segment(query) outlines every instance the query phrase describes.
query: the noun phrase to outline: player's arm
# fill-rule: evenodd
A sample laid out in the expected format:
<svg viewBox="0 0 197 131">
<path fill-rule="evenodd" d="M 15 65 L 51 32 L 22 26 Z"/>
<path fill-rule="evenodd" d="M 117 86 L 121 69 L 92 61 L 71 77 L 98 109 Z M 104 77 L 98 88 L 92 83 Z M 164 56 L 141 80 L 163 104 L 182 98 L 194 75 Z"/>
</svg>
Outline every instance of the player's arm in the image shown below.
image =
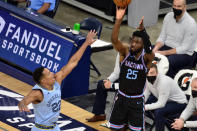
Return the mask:
<svg viewBox="0 0 197 131">
<path fill-rule="evenodd" d="M 152 50 L 152 46 L 150 40 L 149 39 L 145 39 L 144 46 L 145 52 L 146 52 L 144 56 L 144 60 L 148 69 L 150 69 L 150 67 L 155 56 L 155 55 Z"/>
<path fill-rule="evenodd" d="M 120 8 L 118 9 L 116 6 L 116 20 L 112 31 L 111 40 L 114 47 L 120 54 L 121 55 L 126 56 L 127 50 L 127 49 L 118 38 L 120 27 L 120 26 L 122 22 L 122 20 L 124 16 L 126 9 L 125 7 L 124 9 Z"/>
<path fill-rule="evenodd" d="M 39 90 L 31 90 L 31 91 L 28 95 L 23 98 L 24 99 L 20 101 L 18 105 L 19 110 L 22 111 L 30 112 L 30 111 L 27 106 L 31 103 L 32 103 L 36 104 L 41 102 L 43 99 L 43 95 L 41 91 Z"/>
<path fill-rule="evenodd" d="M 60 85 L 62 81 L 75 67 L 76 67 L 78 63 L 81 58 L 87 47 L 96 41 L 94 38 L 96 36 L 97 32 L 95 30 L 93 31 L 91 30 L 87 35 L 86 40 L 82 45 L 78 51 L 72 56 L 66 65 L 62 67 L 62 68 L 59 72 L 55 74 L 56 80 Z"/>
<path fill-rule="evenodd" d="M 155 56 L 155 55 L 151 49 L 151 52 L 149 53 L 145 53 L 144 58 L 144 60 L 148 69 L 150 69 L 152 62 Z M 145 51 L 146 51 L 146 50 L 145 49 Z"/>
<path fill-rule="evenodd" d="M 39 12 L 37 13 L 44 14 L 50 7 L 51 3 L 43 3 L 42 7 L 36 11 Z"/>
<path fill-rule="evenodd" d="M 150 67 L 155 56 L 154 52 L 152 50 L 152 45 L 148 35 L 145 29 L 145 27 L 143 31 L 145 36 L 143 37 L 145 37 L 144 42 L 144 49 L 146 53 L 145 52 L 144 59 L 146 64 L 149 70 L 150 68 Z"/>
<path fill-rule="evenodd" d="M 143 21 L 144 17 L 142 17 L 141 21 L 140 21 L 138 29 L 142 32 L 144 41 L 143 40 L 144 48 L 144 49 L 146 53 L 145 52 L 144 59 L 146 64 L 148 68 L 149 69 L 151 65 L 154 58 L 154 54 L 152 50 L 152 46 L 151 42 L 149 38 L 149 35 L 147 33 L 145 27 L 144 29 Z"/>
</svg>

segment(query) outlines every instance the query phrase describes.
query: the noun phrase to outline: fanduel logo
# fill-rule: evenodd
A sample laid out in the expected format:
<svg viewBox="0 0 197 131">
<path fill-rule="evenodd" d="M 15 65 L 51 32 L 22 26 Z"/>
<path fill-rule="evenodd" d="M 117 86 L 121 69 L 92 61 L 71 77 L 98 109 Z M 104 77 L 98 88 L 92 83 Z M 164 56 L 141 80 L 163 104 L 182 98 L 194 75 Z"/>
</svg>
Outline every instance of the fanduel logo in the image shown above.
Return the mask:
<svg viewBox="0 0 197 131">
<path fill-rule="evenodd" d="M 5 27 L 5 21 L 0 15 L 0 34 L 2 32 L 4 27 Z"/>
</svg>

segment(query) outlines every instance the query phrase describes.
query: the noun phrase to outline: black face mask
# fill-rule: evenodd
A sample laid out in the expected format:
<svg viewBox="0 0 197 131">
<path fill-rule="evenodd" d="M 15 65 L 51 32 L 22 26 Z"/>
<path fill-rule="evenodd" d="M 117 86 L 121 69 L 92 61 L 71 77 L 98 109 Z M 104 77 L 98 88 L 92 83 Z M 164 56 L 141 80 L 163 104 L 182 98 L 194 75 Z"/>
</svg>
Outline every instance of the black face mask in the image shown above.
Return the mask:
<svg viewBox="0 0 197 131">
<path fill-rule="evenodd" d="M 193 98 L 197 97 L 197 91 L 196 90 L 192 90 L 192 96 Z"/>
<path fill-rule="evenodd" d="M 155 82 L 156 78 L 156 76 L 147 76 L 147 80 L 152 84 Z"/>
<path fill-rule="evenodd" d="M 175 20 L 176 18 L 176 17 L 181 15 L 182 14 L 182 10 L 181 9 L 177 9 L 173 8 L 174 16 Z"/>
</svg>

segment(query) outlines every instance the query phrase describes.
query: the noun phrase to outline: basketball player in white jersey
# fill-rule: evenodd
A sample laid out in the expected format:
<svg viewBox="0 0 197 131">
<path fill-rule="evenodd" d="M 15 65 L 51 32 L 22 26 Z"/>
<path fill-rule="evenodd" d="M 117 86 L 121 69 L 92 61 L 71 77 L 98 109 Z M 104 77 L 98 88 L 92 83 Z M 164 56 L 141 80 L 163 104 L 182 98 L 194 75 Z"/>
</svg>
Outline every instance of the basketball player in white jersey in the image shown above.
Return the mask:
<svg viewBox="0 0 197 131">
<path fill-rule="evenodd" d="M 94 37 L 98 34 L 94 31 L 90 31 L 87 35 L 86 40 L 80 48 L 71 58 L 68 62 L 60 71 L 55 74 L 46 68 L 42 67 L 37 68 L 33 73 L 33 78 L 36 83 L 36 84 L 32 89 L 30 93 L 26 96 L 25 96 L 23 100 L 19 102 L 18 106 L 20 111 L 25 111 L 30 112 L 30 111 L 27 106 L 31 103 L 33 104 L 35 117 L 35 125 L 32 129 L 32 131 L 40 131 L 44 130 L 51 131 L 60 131 L 60 129 L 57 124 L 58 117 L 60 113 L 61 103 L 61 83 L 77 65 L 83 54 L 88 46 L 92 44 L 95 40 Z"/>
</svg>

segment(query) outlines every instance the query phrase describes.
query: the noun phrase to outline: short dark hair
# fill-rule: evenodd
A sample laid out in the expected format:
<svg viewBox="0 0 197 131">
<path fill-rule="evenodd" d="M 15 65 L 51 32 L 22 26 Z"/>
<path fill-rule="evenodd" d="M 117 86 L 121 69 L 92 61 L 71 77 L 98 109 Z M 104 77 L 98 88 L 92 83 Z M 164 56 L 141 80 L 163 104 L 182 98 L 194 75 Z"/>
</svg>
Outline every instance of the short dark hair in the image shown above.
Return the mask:
<svg viewBox="0 0 197 131">
<path fill-rule="evenodd" d="M 157 73 L 158 71 L 158 69 L 156 64 L 152 63 L 150 67 L 151 68 L 155 68 Z"/>
<path fill-rule="evenodd" d="M 136 31 L 133 32 L 132 36 L 135 36 L 143 38 L 143 35 L 141 31 L 136 30 Z"/>
<path fill-rule="evenodd" d="M 38 84 L 40 84 L 40 80 L 43 74 L 42 75 L 44 68 L 45 67 L 38 67 L 40 68 L 36 68 L 33 73 L 33 80 Z"/>
</svg>

